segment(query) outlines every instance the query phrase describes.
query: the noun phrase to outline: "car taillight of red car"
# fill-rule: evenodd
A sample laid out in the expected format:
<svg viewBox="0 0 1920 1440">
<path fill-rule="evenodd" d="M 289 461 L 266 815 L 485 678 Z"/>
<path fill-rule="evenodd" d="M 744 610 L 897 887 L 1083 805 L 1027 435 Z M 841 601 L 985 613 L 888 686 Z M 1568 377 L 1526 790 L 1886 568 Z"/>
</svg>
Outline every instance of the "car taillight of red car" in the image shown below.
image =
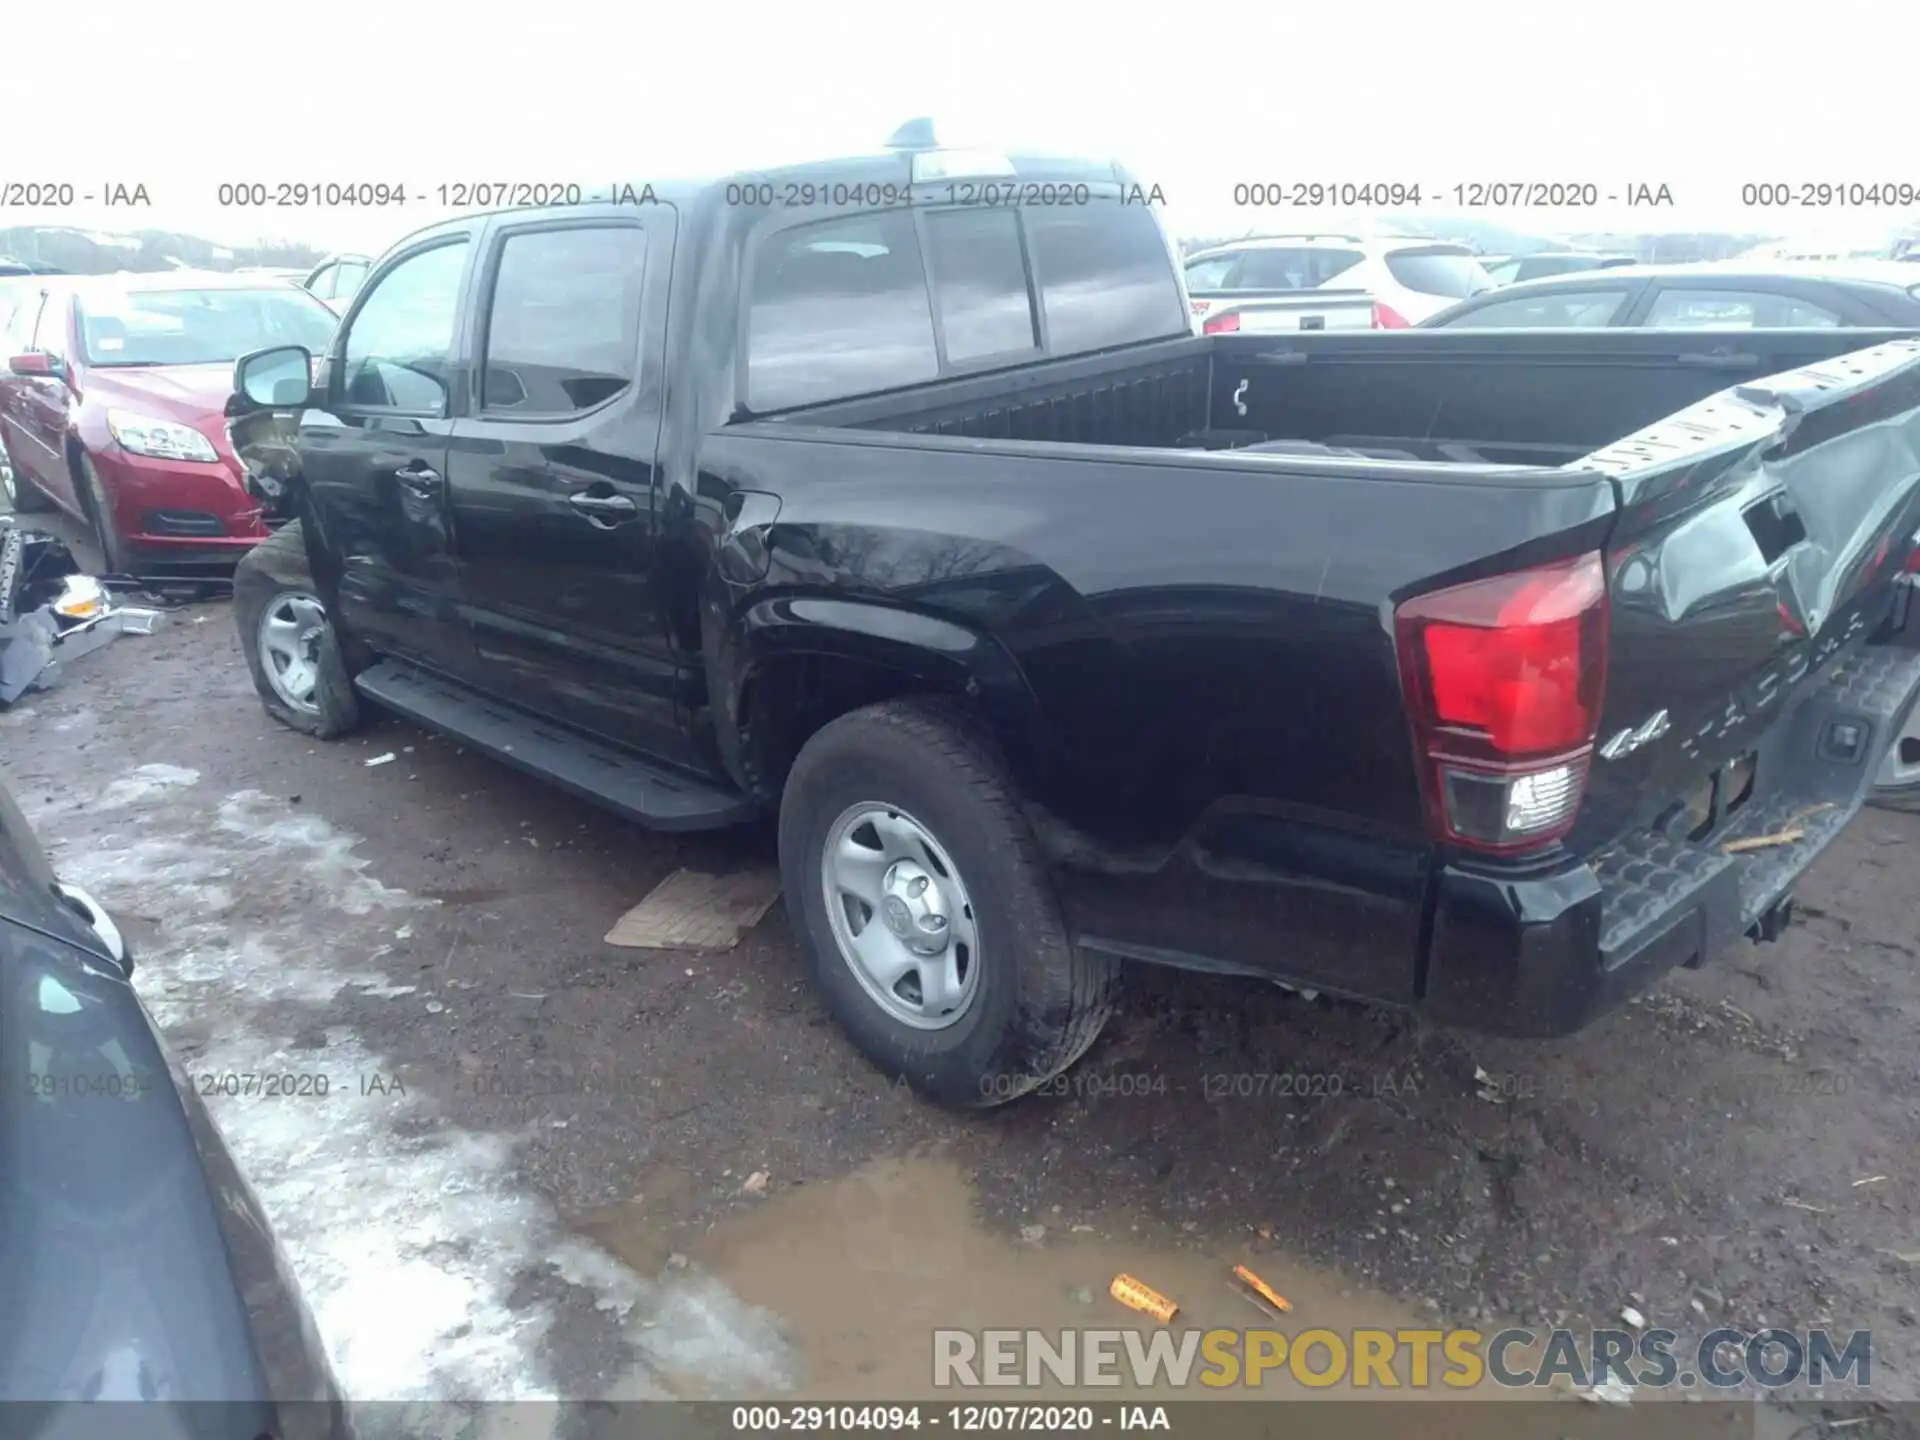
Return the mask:
<svg viewBox="0 0 1920 1440">
<path fill-rule="evenodd" d="M 1436 840 L 1491 854 L 1510 855 L 1546 846 L 1571 830 L 1583 798 L 1604 692 L 1610 620 L 1603 558 L 1597 553 L 1459 585 L 1406 600 L 1395 611 L 1396 643 L 1403 690 L 1415 737 L 1427 812 Z"/>
</svg>

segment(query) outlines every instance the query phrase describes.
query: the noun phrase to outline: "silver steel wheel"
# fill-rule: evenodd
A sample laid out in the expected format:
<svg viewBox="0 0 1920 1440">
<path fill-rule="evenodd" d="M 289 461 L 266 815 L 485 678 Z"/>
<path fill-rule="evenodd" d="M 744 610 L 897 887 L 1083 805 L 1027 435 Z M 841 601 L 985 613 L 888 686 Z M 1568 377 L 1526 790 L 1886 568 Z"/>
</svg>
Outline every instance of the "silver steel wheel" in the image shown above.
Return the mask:
<svg viewBox="0 0 1920 1440">
<path fill-rule="evenodd" d="M 329 625 L 323 607 L 316 597 L 303 592 L 285 592 L 276 596 L 261 616 L 256 639 L 263 670 L 278 698 L 292 709 L 309 714 L 318 714 L 316 696 L 320 645 Z"/>
<path fill-rule="evenodd" d="M 941 1030 L 956 1024 L 966 1015 L 978 992 L 979 954 L 974 908 L 956 866 L 927 828 L 898 807 L 863 802 L 848 808 L 828 829 L 820 868 L 828 916 L 841 956 L 865 991 L 891 1018 L 916 1029 Z"/>
<path fill-rule="evenodd" d="M 1883 791 L 1895 790 L 1906 791 L 1920 789 L 1920 706 L 1917 706 L 1900 735 L 1889 751 L 1876 778 L 1875 789 Z"/>
</svg>

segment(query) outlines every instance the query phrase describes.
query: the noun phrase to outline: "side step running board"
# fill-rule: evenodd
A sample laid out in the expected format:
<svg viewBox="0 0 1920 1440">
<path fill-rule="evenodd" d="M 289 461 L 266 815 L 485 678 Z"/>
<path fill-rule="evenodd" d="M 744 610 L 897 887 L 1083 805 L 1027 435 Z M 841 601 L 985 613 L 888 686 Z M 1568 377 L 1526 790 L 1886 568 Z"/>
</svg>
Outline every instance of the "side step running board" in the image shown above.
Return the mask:
<svg viewBox="0 0 1920 1440">
<path fill-rule="evenodd" d="M 721 828 L 750 818 L 755 809 L 747 797 L 597 743 L 407 665 L 385 659 L 356 677 L 355 688 L 368 698 L 420 724 L 449 733 L 471 747 L 654 830 L 681 831 Z"/>
</svg>

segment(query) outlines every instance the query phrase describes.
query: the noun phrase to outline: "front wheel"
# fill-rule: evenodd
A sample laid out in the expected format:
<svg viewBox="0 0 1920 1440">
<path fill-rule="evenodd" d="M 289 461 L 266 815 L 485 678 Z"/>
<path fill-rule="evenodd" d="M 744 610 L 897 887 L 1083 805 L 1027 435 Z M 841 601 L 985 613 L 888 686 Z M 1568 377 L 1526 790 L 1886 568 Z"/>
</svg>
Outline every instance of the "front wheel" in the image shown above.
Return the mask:
<svg viewBox="0 0 1920 1440">
<path fill-rule="evenodd" d="M 247 552 L 234 574 L 234 612 L 238 634 L 256 688 L 268 713 L 290 728 L 326 740 L 352 732 L 360 722 L 360 710 L 337 635 L 312 582 L 300 525 L 296 520 Z"/>
<path fill-rule="evenodd" d="M 101 552 L 105 569 L 109 574 L 124 575 L 131 573 L 131 553 L 115 522 L 113 508 L 97 470 L 85 454 L 78 455 L 78 474 L 79 488 Z"/>
<path fill-rule="evenodd" d="M 805 744 L 788 777 L 781 804 L 779 850 L 786 903 L 812 976 L 828 1009 L 869 1061 L 933 1101 L 960 1108 L 984 1108 L 1009 1101 L 1065 1070 L 1093 1044 L 1111 1012 L 1116 985 L 1115 965 L 1074 946 L 1011 780 L 992 742 L 964 712 L 937 701 L 900 699 L 857 710 L 823 727 Z"/>
</svg>

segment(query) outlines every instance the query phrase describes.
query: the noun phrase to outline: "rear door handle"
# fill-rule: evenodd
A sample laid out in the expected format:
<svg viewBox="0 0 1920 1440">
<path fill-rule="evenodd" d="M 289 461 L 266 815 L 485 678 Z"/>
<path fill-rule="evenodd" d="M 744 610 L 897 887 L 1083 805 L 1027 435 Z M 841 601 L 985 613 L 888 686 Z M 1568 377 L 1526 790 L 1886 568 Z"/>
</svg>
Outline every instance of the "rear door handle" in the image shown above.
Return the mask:
<svg viewBox="0 0 1920 1440">
<path fill-rule="evenodd" d="M 417 463 L 395 470 L 395 476 L 403 486 L 415 495 L 425 498 L 438 494 L 443 482 L 440 473 L 430 467 Z"/>
<path fill-rule="evenodd" d="M 1680 354 L 1677 358 L 1678 363 L 1684 366 L 1731 371 L 1753 369 L 1759 365 L 1758 355 L 1741 352 L 1715 351 Z"/>
<path fill-rule="evenodd" d="M 623 495 L 597 495 L 583 491 L 568 495 L 568 504 L 598 523 L 617 523 L 638 513 L 638 507 L 632 499 Z"/>
</svg>

